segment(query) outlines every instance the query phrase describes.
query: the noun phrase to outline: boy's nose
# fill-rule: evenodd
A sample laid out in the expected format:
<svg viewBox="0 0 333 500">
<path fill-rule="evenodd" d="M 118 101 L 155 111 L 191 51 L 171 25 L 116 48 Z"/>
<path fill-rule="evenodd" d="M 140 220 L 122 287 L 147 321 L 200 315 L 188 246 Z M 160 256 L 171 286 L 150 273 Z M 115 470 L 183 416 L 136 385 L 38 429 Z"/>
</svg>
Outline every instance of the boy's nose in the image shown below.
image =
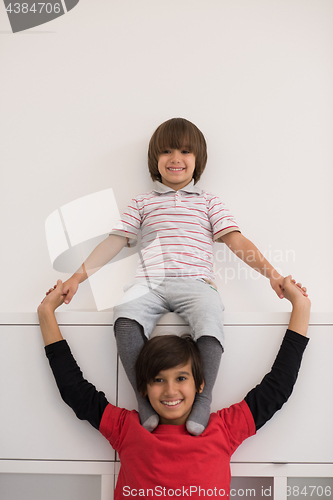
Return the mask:
<svg viewBox="0 0 333 500">
<path fill-rule="evenodd" d="M 179 163 L 180 159 L 179 154 L 178 152 L 173 152 L 171 156 L 171 162 L 174 163 Z"/>
<path fill-rule="evenodd" d="M 177 392 L 176 388 L 173 382 L 169 382 L 171 383 L 168 383 L 165 389 L 165 394 L 169 397 L 173 397 Z"/>
</svg>

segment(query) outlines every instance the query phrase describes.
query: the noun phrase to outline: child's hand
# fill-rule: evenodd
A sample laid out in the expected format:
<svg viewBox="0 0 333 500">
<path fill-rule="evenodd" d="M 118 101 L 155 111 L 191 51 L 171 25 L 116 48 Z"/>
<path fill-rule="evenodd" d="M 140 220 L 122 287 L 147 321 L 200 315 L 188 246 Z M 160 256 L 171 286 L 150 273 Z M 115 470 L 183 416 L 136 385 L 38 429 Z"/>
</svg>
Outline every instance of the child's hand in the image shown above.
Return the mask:
<svg viewBox="0 0 333 500">
<path fill-rule="evenodd" d="M 275 271 L 274 272 L 270 279 L 270 283 L 273 289 L 281 299 L 285 297 L 284 290 L 285 281 L 284 280 L 286 279 Z M 299 284 L 296 285 L 300 285 L 298 288 L 305 297 L 309 297 L 308 296 L 306 292 L 306 288 L 303 287 Z M 294 282 L 295 284 L 295 280 L 291 280 Z"/>
<path fill-rule="evenodd" d="M 287 276 L 284 280 L 283 288 L 284 290 L 284 295 L 286 299 L 290 301 L 294 306 L 296 302 L 302 303 L 300 302 L 310 303 L 308 296 L 306 287 L 302 287 L 302 283 L 297 283 L 291 276 Z"/>
<path fill-rule="evenodd" d="M 67 280 L 64 284 L 63 293 L 66 294 L 65 303 L 65 304 L 69 304 L 77 291 L 79 286 L 79 281 L 73 276 Z"/>
<path fill-rule="evenodd" d="M 64 285 L 61 280 L 58 280 L 56 286 L 48 291 L 46 296 L 41 303 L 38 308 L 38 314 L 45 310 L 48 310 L 54 312 L 64 301 L 66 294 L 64 294 Z"/>
<path fill-rule="evenodd" d="M 274 272 L 272 276 L 271 275 L 270 282 L 271 286 L 278 296 L 280 299 L 284 298 L 283 286 L 284 282 L 284 277 L 275 271 Z"/>
<path fill-rule="evenodd" d="M 79 286 L 79 281 L 73 276 L 70 278 L 61 285 L 63 286 L 62 291 L 63 295 L 65 296 L 64 301 L 65 304 L 69 304 L 77 291 Z M 53 289 L 52 287 L 47 293 L 46 291 L 46 295 L 48 295 L 55 289 L 56 289 L 57 285 L 55 285 Z"/>
</svg>

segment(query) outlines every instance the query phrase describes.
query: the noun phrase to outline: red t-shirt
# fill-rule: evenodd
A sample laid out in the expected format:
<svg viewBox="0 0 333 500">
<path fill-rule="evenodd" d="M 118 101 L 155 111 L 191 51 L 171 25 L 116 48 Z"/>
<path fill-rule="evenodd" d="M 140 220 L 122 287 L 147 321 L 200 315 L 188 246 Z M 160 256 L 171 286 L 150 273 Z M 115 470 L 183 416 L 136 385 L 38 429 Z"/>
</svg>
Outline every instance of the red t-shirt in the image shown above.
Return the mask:
<svg viewBox="0 0 333 500">
<path fill-rule="evenodd" d="M 100 431 L 119 454 L 121 466 L 115 493 L 115 500 L 136 496 L 157 498 L 180 497 L 200 498 L 209 496 L 213 498 L 228 497 L 230 488 L 230 458 L 239 445 L 247 438 L 255 434 L 255 425 L 251 411 L 244 400 L 242 402 L 212 414 L 206 430 L 199 436 L 193 436 L 188 433 L 184 425 L 159 425 L 151 434 L 141 426 L 137 412 L 116 407 L 110 404 L 106 407 L 101 422 Z"/>
</svg>

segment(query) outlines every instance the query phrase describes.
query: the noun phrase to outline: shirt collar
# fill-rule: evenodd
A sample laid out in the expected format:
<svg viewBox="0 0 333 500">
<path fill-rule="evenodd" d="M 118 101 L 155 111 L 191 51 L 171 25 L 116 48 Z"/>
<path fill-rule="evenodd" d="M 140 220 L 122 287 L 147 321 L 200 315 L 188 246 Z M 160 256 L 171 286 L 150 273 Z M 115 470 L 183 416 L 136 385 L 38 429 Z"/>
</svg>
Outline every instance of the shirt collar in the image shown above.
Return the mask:
<svg viewBox="0 0 333 500">
<path fill-rule="evenodd" d="M 165 185 L 158 181 L 154 181 L 154 184 L 153 191 L 161 194 L 169 192 L 176 192 L 175 190 Z M 178 191 L 183 191 L 189 193 L 195 193 L 200 194 L 202 190 L 194 186 L 194 181 L 193 179 L 190 183 L 183 188 Z"/>
</svg>

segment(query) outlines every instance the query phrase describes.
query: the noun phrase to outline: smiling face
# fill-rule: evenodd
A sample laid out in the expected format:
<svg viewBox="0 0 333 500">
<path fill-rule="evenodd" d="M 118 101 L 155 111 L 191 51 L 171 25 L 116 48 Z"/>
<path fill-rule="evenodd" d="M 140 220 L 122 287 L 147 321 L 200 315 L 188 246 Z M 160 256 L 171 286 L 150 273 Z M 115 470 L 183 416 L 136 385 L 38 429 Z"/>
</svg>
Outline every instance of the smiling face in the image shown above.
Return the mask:
<svg viewBox="0 0 333 500">
<path fill-rule="evenodd" d="M 177 190 L 189 183 L 193 177 L 195 183 L 199 180 L 205 168 L 207 160 L 207 148 L 205 139 L 201 131 L 191 122 L 183 118 L 173 118 L 161 124 L 155 131 L 150 140 L 148 150 L 148 166 L 150 174 L 153 180 L 161 181 L 165 184 Z M 190 155 L 192 163 L 195 167 L 185 180 L 181 178 L 179 183 L 175 175 L 164 176 L 160 169 L 164 169 L 165 155 L 170 156 L 174 151 L 178 152 L 184 161 L 184 156 Z M 169 175 L 171 171 L 163 172 Z"/>
<path fill-rule="evenodd" d="M 160 416 L 160 424 L 181 425 L 185 423 L 191 411 L 196 393 L 195 381 L 192 372 L 191 362 L 189 360 L 186 364 L 176 366 L 176 367 L 160 371 L 156 377 L 147 385 L 147 395 L 151 404 L 154 409 Z M 203 383 L 198 391 L 202 393 Z"/>
<path fill-rule="evenodd" d="M 167 149 L 160 154 L 158 161 L 158 170 L 161 176 L 162 183 L 176 191 L 184 187 L 192 181 L 195 168 L 195 155 L 188 150 L 187 146 L 180 149 Z"/>
</svg>

